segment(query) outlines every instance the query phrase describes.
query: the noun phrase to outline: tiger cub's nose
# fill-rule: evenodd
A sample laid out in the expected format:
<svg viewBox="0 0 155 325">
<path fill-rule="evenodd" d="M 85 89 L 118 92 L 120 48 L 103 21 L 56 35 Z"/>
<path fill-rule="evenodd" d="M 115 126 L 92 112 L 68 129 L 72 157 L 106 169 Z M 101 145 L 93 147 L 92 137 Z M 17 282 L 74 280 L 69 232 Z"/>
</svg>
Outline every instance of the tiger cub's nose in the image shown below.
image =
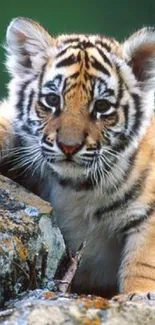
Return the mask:
<svg viewBox="0 0 155 325">
<path fill-rule="evenodd" d="M 77 144 L 71 145 L 67 145 L 60 141 L 57 141 L 57 143 L 59 147 L 65 155 L 72 155 L 76 153 L 76 152 L 80 150 L 83 145 L 84 144 Z"/>
</svg>

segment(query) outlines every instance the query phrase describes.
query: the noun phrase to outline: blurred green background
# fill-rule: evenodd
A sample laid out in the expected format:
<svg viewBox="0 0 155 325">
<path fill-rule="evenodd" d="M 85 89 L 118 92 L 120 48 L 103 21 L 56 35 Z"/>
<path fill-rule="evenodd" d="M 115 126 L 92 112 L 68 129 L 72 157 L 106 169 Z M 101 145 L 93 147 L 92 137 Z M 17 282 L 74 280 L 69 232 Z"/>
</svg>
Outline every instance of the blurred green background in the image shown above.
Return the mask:
<svg viewBox="0 0 155 325">
<path fill-rule="evenodd" d="M 119 40 L 122 40 L 137 29 L 147 25 L 155 25 L 155 0 L 110 0 L 81 0 L 77 1 L 73 0 L 28 0 L 24 1 L 20 0 L 15 0 L 5 1 L 1 1 L 0 26 L 0 41 L 4 45 L 6 29 L 11 19 L 18 16 L 23 16 L 31 18 L 38 21 L 49 30 L 52 34 L 71 33 L 100 33 L 115 37 Z M 8 80 L 8 76 L 5 70 L 4 61 L 4 51 L 3 47 L 0 47 L 0 97 L 5 96 L 6 92 L 6 83 Z"/>
</svg>

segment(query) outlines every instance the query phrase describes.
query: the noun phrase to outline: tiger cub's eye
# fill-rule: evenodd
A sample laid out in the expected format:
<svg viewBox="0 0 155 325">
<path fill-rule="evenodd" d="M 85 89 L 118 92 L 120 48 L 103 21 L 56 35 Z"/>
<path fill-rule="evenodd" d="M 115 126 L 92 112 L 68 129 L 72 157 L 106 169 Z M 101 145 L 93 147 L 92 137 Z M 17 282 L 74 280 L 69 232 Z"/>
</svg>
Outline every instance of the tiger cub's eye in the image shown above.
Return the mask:
<svg viewBox="0 0 155 325">
<path fill-rule="evenodd" d="M 94 107 L 95 111 L 100 112 L 98 113 L 103 113 L 103 114 L 107 112 L 111 107 L 111 103 L 106 100 L 98 99 L 100 100 L 96 100 Z"/>
<path fill-rule="evenodd" d="M 47 105 L 53 107 L 53 106 L 55 107 L 59 107 L 60 105 L 60 96 L 56 94 L 52 93 L 45 96 L 45 101 Z"/>
</svg>

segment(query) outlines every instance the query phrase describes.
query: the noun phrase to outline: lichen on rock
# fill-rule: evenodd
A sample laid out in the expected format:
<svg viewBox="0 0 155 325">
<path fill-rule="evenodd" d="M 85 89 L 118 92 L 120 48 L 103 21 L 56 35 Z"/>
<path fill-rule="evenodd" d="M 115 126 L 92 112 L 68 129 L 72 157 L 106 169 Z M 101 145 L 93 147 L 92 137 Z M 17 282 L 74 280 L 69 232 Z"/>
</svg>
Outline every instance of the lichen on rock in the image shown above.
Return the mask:
<svg viewBox="0 0 155 325">
<path fill-rule="evenodd" d="M 103 299 L 104 298 L 90 296 L 64 295 L 57 293 L 50 292 L 46 290 L 34 290 L 22 296 L 21 300 L 17 300 L 11 303 L 6 311 L 0 312 L 0 324 L 5 325 L 19 325 L 23 324 L 28 325 L 58 325 L 62 324 L 77 325 L 99 325 L 103 324 L 108 325 L 155 325 L 155 305 L 151 305 L 151 303 L 142 302 L 136 303 L 131 302 L 117 303 Z"/>
<path fill-rule="evenodd" d="M 0 284 L 0 306 L 2 307 L 5 301 L 16 296 L 16 295 L 25 290 L 46 286 L 51 288 L 51 283 L 60 261 L 65 253 L 65 245 L 60 231 L 56 224 L 56 221 L 51 208 L 50 204 L 37 197 L 19 185 L 8 179 L 0 175 Z"/>
</svg>

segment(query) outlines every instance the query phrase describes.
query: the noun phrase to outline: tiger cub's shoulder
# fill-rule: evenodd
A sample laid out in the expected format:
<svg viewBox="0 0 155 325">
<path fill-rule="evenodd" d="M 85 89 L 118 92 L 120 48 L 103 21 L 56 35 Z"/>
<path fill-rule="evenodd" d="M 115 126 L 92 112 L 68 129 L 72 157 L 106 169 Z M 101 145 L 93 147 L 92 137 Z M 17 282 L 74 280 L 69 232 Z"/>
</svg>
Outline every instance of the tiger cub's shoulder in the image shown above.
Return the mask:
<svg viewBox="0 0 155 325">
<path fill-rule="evenodd" d="M 6 154 L 13 146 L 15 135 L 15 133 L 13 123 L 15 117 L 15 113 L 11 105 L 5 100 L 4 101 L 0 101 L 0 156 L 1 158 L 5 156 Z"/>
</svg>

